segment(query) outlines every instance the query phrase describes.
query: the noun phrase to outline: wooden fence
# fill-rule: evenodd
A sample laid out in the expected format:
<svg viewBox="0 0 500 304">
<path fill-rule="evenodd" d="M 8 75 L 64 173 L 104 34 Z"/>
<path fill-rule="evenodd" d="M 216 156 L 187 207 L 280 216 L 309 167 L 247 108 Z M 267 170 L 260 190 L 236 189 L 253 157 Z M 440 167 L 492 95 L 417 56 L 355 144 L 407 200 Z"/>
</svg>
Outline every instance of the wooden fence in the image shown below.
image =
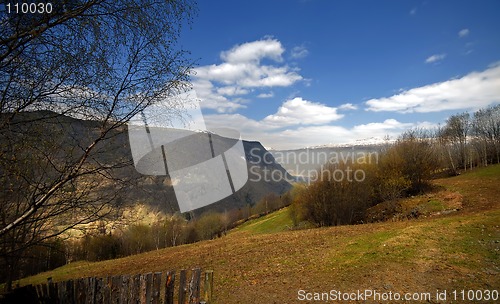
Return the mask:
<svg viewBox="0 0 500 304">
<path fill-rule="evenodd" d="M 34 286 L 28 285 L 17 289 L 5 299 L 9 303 L 22 303 L 59 304 L 73 303 L 84 304 L 110 303 L 123 304 L 127 303 L 156 304 L 174 304 L 174 292 L 177 286 L 177 303 L 181 304 L 190 303 L 188 304 L 211 303 L 213 288 L 213 271 L 205 271 L 202 286 L 201 269 L 195 268 L 189 273 L 185 270 L 181 270 L 176 283 L 176 271 L 167 271 L 165 275 L 161 272 L 132 275 L 125 275 L 102 278 L 89 277 L 53 283 L 50 277 L 46 283 Z"/>
</svg>

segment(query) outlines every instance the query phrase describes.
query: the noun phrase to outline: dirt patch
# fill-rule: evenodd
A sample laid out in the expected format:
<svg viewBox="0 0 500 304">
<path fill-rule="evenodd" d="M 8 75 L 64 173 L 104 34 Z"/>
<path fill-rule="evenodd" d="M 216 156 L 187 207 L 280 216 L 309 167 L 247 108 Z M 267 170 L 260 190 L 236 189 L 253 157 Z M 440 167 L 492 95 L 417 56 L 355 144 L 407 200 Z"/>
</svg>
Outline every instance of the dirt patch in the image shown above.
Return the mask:
<svg viewBox="0 0 500 304">
<path fill-rule="evenodd" d="M 384 202 L 368 209 L 366 215 L 366 222 L 397 221 L 412 219 L 423 217 L 449 214 L 461 210 L 463 207 L 463 197 L 461 193 L 441 188 L 439 188 L 427 194 L 393 201 Z"/>
</svg>

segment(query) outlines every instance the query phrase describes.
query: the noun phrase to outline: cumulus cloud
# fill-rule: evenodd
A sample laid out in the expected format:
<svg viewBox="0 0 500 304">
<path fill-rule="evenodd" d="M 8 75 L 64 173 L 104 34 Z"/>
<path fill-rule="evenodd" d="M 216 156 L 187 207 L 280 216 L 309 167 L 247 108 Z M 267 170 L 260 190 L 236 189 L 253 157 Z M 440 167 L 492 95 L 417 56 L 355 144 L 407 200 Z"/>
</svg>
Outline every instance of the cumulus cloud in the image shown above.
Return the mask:
<svg viewBox="0 0 500 304">
<path fill-rule="evenodd" d="M 357 106 L 352 104 L 353 103 L 345 103 L 347 104 L 343 104 L 340 106 L 339 107 L 340 110 L 357 110 L 358 108 Z"/>
<path fill-rule="evenodd" d="M 201 106 L 204 108 L 213 108 L 220 112 L 228 112 L 244 106 L 238 106 L 238 100 L 232 97 L 239 95 L 246 95 L 254 88 L 288 87 L 304 79 L 299 73 L 299 69 L 290 67 L 283 63 L 282 54 L 286 51 L 279 40 L 271 38 L 266 38 L 261 40 L 245 43 L 232 47 L 230 50 L 221 52 L 220 57 L 223 63 L 203 66 L 195 68 L 194 81 L 194 85 L 201 100 Z M 195 83 L 201 82 L 205 88 L 199 93 Z M 264 58 L 271 62 L 271 64 L 262 64 Z M 230 106 L 222 104 L 223 100 L 229 102 Z M 209 91 L 206 87 L 208 82 L 212 86 Z"/>
<path fill-rule="evenodd" d="M 268 58 L 279 62 L 283 61 L 281 56 L 285 50 L 282 45 L 277 39 L 268 38 L 267 39 L 250 42 L 235 46 L 228 51 L 221 52 L 221 59 L 226 62 L 231 63 L 237 63 L 258 62 L 264 58 Z"/>
<path fill-rule="evenodd" d="M 195 69 L 196 73 L 196 78 L 214 81 L 227 85 L 237 85 L 243 87 L 272 87 L 279 86 L 284 87 L 289 86 L 302 79 L 302 77 L 297 73 L 298 71 L 287 66 L 279 66 L 261 65 L 257 63 L 251 62 L 230 63 L 226 62 L 219 65 L 212 65 L 199 67 Z"/>
<path fill-rule="evenodd" d="M 369 111 L 393 111 L 404 113 L 420 112 L 420 113 L 479 108 L 500 102 L 500 64 L 496 64 L 481 72 L 472 72 L 462 77 L 438 83 L 428 85 L 400 92 L 399 94 L 383 98 L 371 99 L 366 102 Z"/>
<path fill-rule="evenodd" d="M 470 31 L 470 30 L 466 28 L 464 29 L 463 29 L 458 32 L 458 36 L 461 38 L 465 37 L 469 35 Z"/>
<path fill-rule="evenodd" d="M 198 79 L 192 83 L 194 89 L 197 95 L 200 100 L 200 106 L 204 108 L 215 109 L 218 113 L 233 112 L 241 108 L 246 108 L 246 106 L 237 102 L 238 100 L 231 101 L 226 97 L 217 92 L 217 90 L 210 81 Z"/>
<path fill-rule="evenodd" d="M 438 61 L 443 60 L 446 56 L 446 54 L 435 54 L 429 57 L 425 60 L 425 63 L 434 63 Z"/>
<path fill-rule="evenodd" d="M 244 95 L 249 93 L 250 91 L 246 89 L 240 87 L 230 86 L 224 86 L 226 87 L 221 87 L 216 89 L 217 93 L 228 96 Z"/>
<path fill-rule="evenodd" d="M 263 121 L 271 125 L 281 126 L 304 125 L 316 125 L 325 124 L 339 119 L 343 117 L 343 115 L 337 113 L 337 108 L 326 106 L 326 105 L 305 100 L 300 97 L 296 97 L 283 103 L 275 114 L 265 117 Z"/>
<path fill-rule="evenodd" d="M 293 48 L 292 47 L 291 54 L 292 55 L 290 55 L 292 59 L 298 59 L 303 58 L 308 56 L 309 52 L 305 46 L 297 46 Z"/>
</svg>

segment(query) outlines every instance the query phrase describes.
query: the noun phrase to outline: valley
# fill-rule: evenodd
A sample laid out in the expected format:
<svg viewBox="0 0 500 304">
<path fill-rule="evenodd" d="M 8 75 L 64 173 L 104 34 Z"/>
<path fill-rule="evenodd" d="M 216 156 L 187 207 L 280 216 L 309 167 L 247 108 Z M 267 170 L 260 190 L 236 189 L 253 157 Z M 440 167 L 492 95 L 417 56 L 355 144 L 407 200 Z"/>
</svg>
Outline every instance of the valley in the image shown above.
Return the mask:
<svg viewBox="0 0 500 304">
<path fill-rule="evenodd" d="M 500 164 L 465 173 L 459 176 L 435 180 L 435 185 L 442 187 L 440 191 L 448 191 L 462 195 L 463 209 L 449 214 L 433 214 L 410 220 L 400 220 L 350 226 L 290 230 L 291 222 L 286 208 L 258 219 L 252 220 L 236 228 L 221 238 L 159 250 L 118 259 L 92 263 L 83 261 L 72 263 L 49 272 L 20 280 L 21 285 L 44 282 L 50 275 L 55 281 L 78 277 L 141 273 L 171 269 L 191 268 L 195 266 L 214 270 L 214 292 L 216 303 L 253 303 L 257 297 L 261 303 L 298 303 L 299 290 L 315 292 L 370 290 L 405 293 L 446 291 L 459 290 L 491 290 L 499 288 L 500 212 L 497 195 L 497 186 L 500 181 Z M 422 205 L 430 200 L 424 195 L 404 200 L 401 205 L 415 204 L 414 200 L 419 199 Z"/>
</svg>

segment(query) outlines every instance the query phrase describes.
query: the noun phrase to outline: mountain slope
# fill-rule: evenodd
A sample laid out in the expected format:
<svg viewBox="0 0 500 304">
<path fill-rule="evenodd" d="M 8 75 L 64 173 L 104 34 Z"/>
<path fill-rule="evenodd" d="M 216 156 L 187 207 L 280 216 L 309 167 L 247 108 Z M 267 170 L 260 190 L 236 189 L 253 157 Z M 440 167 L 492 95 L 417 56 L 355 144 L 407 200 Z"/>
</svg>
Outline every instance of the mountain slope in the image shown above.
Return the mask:
<svg viewBox="0 0 500 304">
<path fill-rule="evenodd" d="M 93 162 L 105 165 L 111 164 L 119 158 L 123 164 L 111 173 L 118 179 L 127 179 L 127 184 L 119 190 L 119 195 L 116 200 L 127 204 L 144 203 L 166 212 L 174 212 L 179 210 L 171 180 L 166 175 L 158 176 L 142 175 L 134 168 L 131 153 L 127 125 L 112 131 L 109 135 L 107 140 L 99 143 L 92 155 Z M 276 172 L 275 176 L 287 177 L 286 171 L 270 157 L 266 158 L 265 164 L 262 156 L 269 152 L 258 142 L 243 141 L 247 163 L 249 180 L 240 190 L 224 199 L 196 212 L 201 212 L 207 209 L 225 210 L 244 207 L 255 204 L 264 196 L 270 193 L 281 194 L 287 191 L 291 186 L 285 178 L 277 179 L 256 178 L 265 176 L 267 171 Z M 79 147 L 84 147 L 91 143 L 93 139 L 97 137 L 102 123 L 97 121 L 90 121 L 77 119 L 47 111 L 18 113 L 16 117 L 20 131 L 25 121 L 36 121 L 39 132 L 58 142 L 61 146 L 76 150 L 75 159 L 82 150 L 78 151 Z M 230 147 L 236 140 L 212 134 L 212 139 L 222 147 Z M 94 188 L 95 192 L 104 191 L 114 191 L 113 186 L 109 181 L 102 180 L 103 187 Z M 61 161 L 65 161 L 66 154 L 61 154 Z M 101 177 L 92 175 L 89 179 L 97 179 Z M 197 151 L 185 151 L 193 154 Z M 184 164 L 172 164 L 182 167 Z M 192 140 L 197 140 L 196 133 Z"/>
<path fill-rule="evenodd" d="M 499 245 L 500 233 L 500 207 L 497 201 L 500 164 L 455 177 L 437 181 L 440 186 L 453 187 L 462 194 L 469 207 L 450 215 L 423 218 L 416 220 L 324 228 L 263 234 L 258 231 L 270 218 L 265 217 L 255 220 L 253 229 L 244 229 L 215 240 L 165 249 L 119 259 L 94 263 L 79 262 L 33 277 L 22 280 L 22 284 L 43 282 L 51 275 L 55 281 L 71 278 L 90 276 L 107 276 L 111 274 L 131 274 L 172 269 L 191 268 L 195 266 L 214 270 L 215 303 L 254 303 L 257 298 L 259 303 L 298 303 L 298 291 L 316 292 L 374 290 L 383 293 L 414 293 L 429 292 L 432 297 L 429 302 L 437 302 L 435 296 L 437 290 L 447 290 L 449 302 L 452 290 L 497 290 L 500 285 Z M 482 183 L 482 197 L 474 199 L 475 189 L 460 185 Z M 367 298 L 367 303 L 382 302 Z"/>
</svg>

